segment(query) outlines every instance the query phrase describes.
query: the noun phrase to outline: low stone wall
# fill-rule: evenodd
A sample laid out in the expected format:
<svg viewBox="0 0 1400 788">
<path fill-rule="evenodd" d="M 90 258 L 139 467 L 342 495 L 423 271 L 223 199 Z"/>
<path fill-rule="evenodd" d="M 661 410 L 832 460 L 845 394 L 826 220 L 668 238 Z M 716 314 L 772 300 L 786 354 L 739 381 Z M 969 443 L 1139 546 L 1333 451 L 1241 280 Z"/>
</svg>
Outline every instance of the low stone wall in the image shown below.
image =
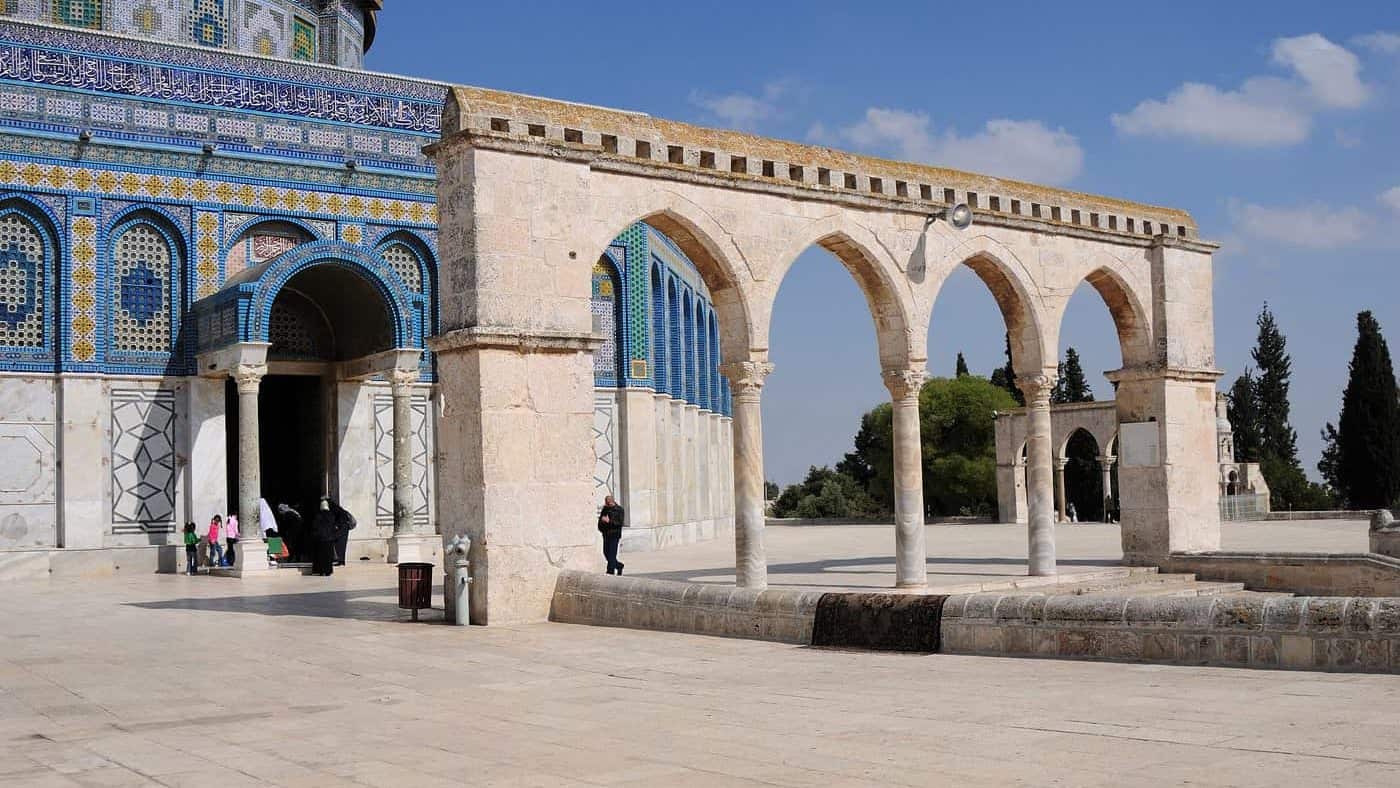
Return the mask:
<svg viewBox="0 0 1400 788">
<path fill-rule="evenodd" d="M 1400 673 L 1400 599 L 1249 597 L 1242 596 L 1162 598 L 994 595 L 953 596 L 944 605 L 942 624 L 942 652 L 951 653 L 1095 659 L 1180 664 Z"/>
<path fill-rule="evenodd" d="M 1243 583 L 1247 589 L 1258 591 L 1278 591 L 1311 596 L 1400 597 L 1400 559 L 1371 553 L 1347 553 L 1223 552 L 1205 553 L 1174 553 L 1159 564 L 1163 572 L 1194 573 L 1202 580 Z"/>
<path fill-rule="evenodd" d="M 925 598 L 930 605 L 908 605 L 908 595 L 889 594 L 890 605 L 871 599 L 882 595 L 788 590 L 753 591 L 728 587 L 564 571 L 558 577 L 550 618 L 557 622 L 645 629 L 812 645 L 819 610 L 841 609 L 836 624 L 843 636 L 822 641 L 920 651 L 932 649 L 942 653 L 1094 659 L 1200 665 L 1400 673 L 1400 598 L 1226 596 L 1212 597 L 1156 597 L 1051 595 L 984 593 Z M 938 627 L 934 632 L 891 633 L 891 621 L 903 626 Z"/>
<path fill-rule="evenodd" d="M 556 622 L 608 626 L 754 639 L 806 645 L 811 642 L 812 628 L 821 592 L 777 590 L 757 591 L 721 586 L 656 580 L 563 570 L 557 581 L 549 619 Z"/>
</svg>

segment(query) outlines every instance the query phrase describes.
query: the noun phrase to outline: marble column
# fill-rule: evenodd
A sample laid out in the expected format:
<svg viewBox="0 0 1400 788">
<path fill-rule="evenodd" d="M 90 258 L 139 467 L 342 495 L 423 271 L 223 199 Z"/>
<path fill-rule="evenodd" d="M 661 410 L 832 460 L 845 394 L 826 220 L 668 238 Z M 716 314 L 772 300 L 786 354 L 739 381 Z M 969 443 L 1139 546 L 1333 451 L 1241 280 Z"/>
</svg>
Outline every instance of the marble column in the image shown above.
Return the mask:
<svg viewBox="0 0 1400 788">
<path fill-rule="evenodd" d="M 767 588 L 767 571 L 764 544 L 765 511 L 763 450 L 760 399 L 761 390 L 767 375 L 771 373 L 773 365 L 762 360 L 723 363 L 720 370 L 730 382 L 732 396 L 735 511 L 736 582 L 739 587 L 761 589 Z"/>
<path fill-rule="evenodd" d="M 1029 574 L 1033 576 L 1056 575 L 1054 478 L 1051 444 L 1051 422 L 1049 400 L 1054 378 L 1046 374 L 1017 376 L 1016 383 L 1023 393 L 1026 404 L 1028 434 L 1026 451 L 1027 455 L 1028 551 Z"/>
<path fill-rule="evenodd" d="M 435 536 L 417 527 L 414 521 L 414 490 L 412 476 L 412 397 L 414 385 L 419 379 L 420 373 L 417 367 L 392 369 L 386 375 L 391 385 L 392 405 L 392 453 L 394 534 L 389 558 L 393 562 L 432 562 Z"/>
<path fill-rule="evenodd" d="M 239 547 L 233 573 L 240 575 L 270 571 L 269 563 L 262 548 L 259 519 L 261 491 L 259 433 L 259 394 L 260 382 L 267 372 L 266 364 L 239 363 L 233 366 L 231 372 L 236 384 L 239 407 L 238 430 L 238 481 Z"/>
<path fill-rule="evenodd" d="M 1067 458 L 1054 458 L 1057 522 L 1068 522 L 1065 477 L 1065 469 L 1067 465 Z"/>
<path fill-rule="evenodd" d="M 888 369 L 883 372 L 883 378 L 892 400 L 893 462 L 895 518 L 896 587 L 922 587 L 927 585 L 927 567 L 919 410 L 919 392 L 926 374 L 921 368 Z"/>
<path fill-rule="evenodd" d="M 1102 474 L 1102 490 L 1103 506 L 1102 521 L 1106 523 L 1112 522 L 1111 516 L 1112 502 L 1112 467 L 1117 457 L 1108 454 L 1097 458 Z"/>
</svg>

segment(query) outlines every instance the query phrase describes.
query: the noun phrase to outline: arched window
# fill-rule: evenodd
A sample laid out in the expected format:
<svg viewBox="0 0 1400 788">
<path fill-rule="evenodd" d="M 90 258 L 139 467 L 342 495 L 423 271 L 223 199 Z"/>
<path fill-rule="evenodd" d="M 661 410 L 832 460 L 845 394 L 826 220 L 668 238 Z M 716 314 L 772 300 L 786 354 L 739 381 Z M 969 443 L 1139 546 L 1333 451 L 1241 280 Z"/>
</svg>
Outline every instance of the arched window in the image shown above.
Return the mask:
<svg viewBox="0 0 1400 788">
<path fill-rule="evenodd" d="M 119 228 L 112 242 L 112 301 L 111 342 L 114 350 L 136 352 L 165 353 L 171 349 L 173 333 L 170 297 L 172 272 L 180 270 L 179 260 L 170 238 L 150 222 L 138 219 Z"/>
<path fill-rule="evenodd" d="M 665 322 L 666 306 L 665 295 L 662 284 L 661 270 L 659 265 L 653 265 L 651 272 L 651 326 L 650 349 L 652 368 L 652 375 L 655 391 L 659 393 L 666 391 L 667 379 Z"/>
<path fill-rule="evenodd" d="M 667 393 L 676 398 L 682 397 L 684 388 L 684 367 L 682 355 L 682 336 L 680 328 L 681 307 L 675 280 L 668 277 L 667 292 L 667 338 L 669 345 L 669 358 L 668 362 L 669 372 Z"/>
<path fill-rule="evenodd" d="M 697 344 L 696 350 L 697 360 L 698 395 L 698 403 L 701 408 L 711 409 L 709 345 L 706 311 L 702 300 L 697 308 L 695 317 Z"/>
<path fill-rule="evenodd" d="M 49 236 L 32 217 L 21 209 L 0 210 L 0 346 L 15 348 L 43 348 L 45 344 L 45 325 L 48 309 L 46 294 L 48 286 L 48 266 L 54 255 Z"/>
<path fill-rule="evenodd" d="M 687 290 L 684 300 L 683 325 L 684 329 L 685 377 L 684 397 L 686 401 L 693 404 L 697 402 L 696 345 L 693 298 Z"/>
<path fill-rule="evenodd" d="M 614 265 L 605 257 L 601 257 L 594 265 L 592 273 L 592 285 L 591 308 L 594 334 L 601 333 L 605 338 L 603 343 L 594 354 L 595 385 L 618 385 L 622 380 L 620 361 L 619 311 L 621 298 L 619 282 Z"/>
<path fill-rule="evenodd" d="M 414 293 L 423 293 L 422 261 L 418 253 L 407 244 L 402 242 L 392 242 L 381 249 L 379 253 L 384 260 L 393 268 L 408 289 Z"/>
</svg>

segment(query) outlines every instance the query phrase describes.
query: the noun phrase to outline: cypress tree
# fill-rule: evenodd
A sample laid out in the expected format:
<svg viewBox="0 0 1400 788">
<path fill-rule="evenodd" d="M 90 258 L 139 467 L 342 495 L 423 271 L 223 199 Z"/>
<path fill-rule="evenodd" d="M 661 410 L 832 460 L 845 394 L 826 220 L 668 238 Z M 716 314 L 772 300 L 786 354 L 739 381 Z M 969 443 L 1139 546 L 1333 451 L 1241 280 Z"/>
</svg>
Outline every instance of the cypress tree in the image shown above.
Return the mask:
<svg viewBox="0 0 1400 788">
<path fill-rule="evenodd" d="M 1249 463 L 1259 463 L 1261 443 L 1258 402 L 1255 381 L 1251 370 L 1247 368 L 1243 374 L 1237 378 L 1228 394 L 1227 416 L 1232 426 L 1236 462 Z"/>
<path fill-rule="evenodd" d="M 1077 351 L 1071 347 L 1066 349 L 1065 360 L 1058 365 L 1058 377 L 1051 398 L 1052 403 L 1093 402 L 1093 395 L 1090 387 L 1085 378 Z"/>
<path fill-rule="evenodd" d="M 1365 509 L 1390 507 L 1400 494 L 1400 403 L 1390 354 L 1377 322 L 1370 311 L 1361 311 L 1357 317 L 1358 335 L 1350 365 L 1350 374 L 1336 432 L 1337 474 L 1342 487 L 1341 492 L 1350 506 Z"/>
<path fill-rule="evenodd" d="M 958 352 L 956 360 L 956 364 L 955 377 L 962 377 L 969 374 L 969 370 L 962 353 Z"/>
<path fill-rule="evenodd" d="M 1008 392 L 1018 405 L 1025 405 L 1024 398 L 1022 393 L 1015 383 L 1015 373 L 1011 358 L 1009 332 L 1005 338 L 1005 354 L 1006 362 L 1004 366 L 993 371 L 989 381 Z"/>
<path fill-rule="evenodd" d="M 1291 373 L 1291 359 L 1286 350 L 1286 340 L 1279 330 L 1266 302 L 1257 318 L 1258 336 L 1252 355 L 1258 374 L 1255 385 L 1261 442 L 1260 461 L 1272 460 L 1283 466 L 1301 468 L 1297 457 L 1296 434 L 1289 424 L 1289 392 Z"/>
</svg>

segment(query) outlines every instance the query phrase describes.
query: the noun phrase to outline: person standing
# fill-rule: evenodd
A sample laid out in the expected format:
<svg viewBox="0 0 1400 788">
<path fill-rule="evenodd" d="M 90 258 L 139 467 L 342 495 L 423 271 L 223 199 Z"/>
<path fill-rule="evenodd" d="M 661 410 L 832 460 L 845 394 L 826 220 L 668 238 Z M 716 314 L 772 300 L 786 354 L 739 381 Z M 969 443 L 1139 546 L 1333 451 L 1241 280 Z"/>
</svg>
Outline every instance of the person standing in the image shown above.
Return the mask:
<svg viewBox="0 0 1400 788">
<path fill-rule="evenodd" d="M 198 543 L 199 539 L 194 522 L 188 522 L 183 528 L 183 540 L 186 558 L 187 574 L 193 576 L 197 574 L 198 558 Z"/>
<path fill-rule="evenodd" d="M 351 513 L 332 499 L 330 505 L 335 518 L 336 531 L 335 546 L 335 564 L 339 566 L 345 566 L 347 554 L 349 532 L 357 526 L 357 522 Z"/>
<path fill-rule="evenodd" d="M 227 547 L 226 553 L 224 559 L 224 566 L 233 567 L 236 562 L 236 556 L 235 549 L 240 537 L 238 518 L 236 512 L 230 512 L 226 521 L 224 530 Z"/>
<path fill-rule="evenodd" d="M 320 576 L 332 576 L 335 557 L 336 517 L 327 498 L 322 498 L 318 510 L 313 518 L 310 530 L 313 547 L 313 559 L 312 574 Z"/>
<path fill-rule="evenodd" d="M 597 526 L 603 537 L 603 553 L 607 563 L 607 574 L 623 575 L 624 564 L 616 559 L 621 537 L 621 529 L 625 527 L 625 513 L 623 508 L 617 503 L 612 495 L 607 495 L 599 516 Z"/>
<path fill-rule="evenodd" d="M 291 561 L 305 561 L 308 557 L 308 552 L 304 535 L 302 516 L 298 511 L 283 501 L 277 505 L 276 512 L 278 531 L 291 555 Z"/>
<path fill-rule="evenodd" d="M 208 547 L 208 562 L 211 569 L 223 565 L 224 558 L 221 538 L 222 517 L 216 513 L 211 520 L 206 535 Z"/>
</svg>

